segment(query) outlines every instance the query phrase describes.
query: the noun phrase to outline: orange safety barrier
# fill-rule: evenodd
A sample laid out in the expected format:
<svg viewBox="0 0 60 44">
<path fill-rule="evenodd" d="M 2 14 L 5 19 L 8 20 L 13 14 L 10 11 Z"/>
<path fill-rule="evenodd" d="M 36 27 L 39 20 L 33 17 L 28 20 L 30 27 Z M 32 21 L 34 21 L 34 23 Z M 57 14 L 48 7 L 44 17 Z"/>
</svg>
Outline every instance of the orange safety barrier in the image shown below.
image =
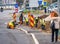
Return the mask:
<svg viewBox="0 0 60 44">
<path fill-rule="evenodd" d="M 32 14 L 30 17 L 30 24 L 31 28 L 34 27 L 34 16 Z"/>
</svg>

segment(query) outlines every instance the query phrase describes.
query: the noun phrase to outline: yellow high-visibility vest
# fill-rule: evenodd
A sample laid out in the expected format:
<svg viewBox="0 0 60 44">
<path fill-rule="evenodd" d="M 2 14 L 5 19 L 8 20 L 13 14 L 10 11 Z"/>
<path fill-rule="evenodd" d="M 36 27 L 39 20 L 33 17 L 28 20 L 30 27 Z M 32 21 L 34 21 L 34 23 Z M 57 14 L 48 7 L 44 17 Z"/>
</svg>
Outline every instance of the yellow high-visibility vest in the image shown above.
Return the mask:
<svg viewBox="0 0 60 44">
<path fill-rule="evenodd" d="M 12 22 L 9 22 L 10 27 L 11 26 L 14 26 Z"/>
<path fill-rule="evenodd" d="M 28 22 L 28 18 L 26 18 L 26 22 Z"/>
<path fill-rule="evenodd" d="M 45 23 L 43 19 L 40 19 L 40 24 L 46 25 L 45 24 Z"/>
</svg>

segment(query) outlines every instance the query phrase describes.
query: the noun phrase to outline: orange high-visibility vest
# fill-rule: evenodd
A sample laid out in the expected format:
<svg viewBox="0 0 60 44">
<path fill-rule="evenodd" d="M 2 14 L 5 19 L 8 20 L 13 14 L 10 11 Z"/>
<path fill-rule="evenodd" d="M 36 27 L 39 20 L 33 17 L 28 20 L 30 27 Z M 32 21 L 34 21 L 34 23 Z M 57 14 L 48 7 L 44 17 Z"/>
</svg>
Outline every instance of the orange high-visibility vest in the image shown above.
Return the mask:
<svg viewBox="0 0 60 44">
<path fill-rule="evenodd" d="M 16 14 L 15 15 L 14 13 L 13 18 L 16 18 Z"/>
<path fill-rule="evenodd" d="M 31 15 L 29 11 L 28 16 L 29 19 Z"/>
<path fill-rule="evenodd" d="M 13 14 L 13 19 L 15 22 L 16 18 L 16 14 Z"/>
</svg>

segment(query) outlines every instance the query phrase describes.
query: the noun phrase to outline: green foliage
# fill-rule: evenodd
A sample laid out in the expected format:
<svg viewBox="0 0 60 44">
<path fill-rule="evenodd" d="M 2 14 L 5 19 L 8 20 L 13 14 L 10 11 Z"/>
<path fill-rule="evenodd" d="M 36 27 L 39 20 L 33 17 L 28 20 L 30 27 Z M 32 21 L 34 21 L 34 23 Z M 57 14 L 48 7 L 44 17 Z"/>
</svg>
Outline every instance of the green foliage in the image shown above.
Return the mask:
<svg viewBox="0 0 60 44">
<path fill-rule="evenodd" d="M 32 12 L 34 14 L 39 14 L 40 13 L 39 10 L 28 10 L 26 9 L 23 11 L 26 15 L 28 12 Z"/>
<path fill-rule="evenodd" d="M 22 12 L 27 13 L 30 11 L 26 9 Z"/>
<path fill-rule="evenodd" d="M 23 2 L 23 0 L 17 0 L 17 2 Z"/>
<path fill-rule="evenodd" d="M 19 2 L 23 0 L 17 0 Z"/>
</svg>

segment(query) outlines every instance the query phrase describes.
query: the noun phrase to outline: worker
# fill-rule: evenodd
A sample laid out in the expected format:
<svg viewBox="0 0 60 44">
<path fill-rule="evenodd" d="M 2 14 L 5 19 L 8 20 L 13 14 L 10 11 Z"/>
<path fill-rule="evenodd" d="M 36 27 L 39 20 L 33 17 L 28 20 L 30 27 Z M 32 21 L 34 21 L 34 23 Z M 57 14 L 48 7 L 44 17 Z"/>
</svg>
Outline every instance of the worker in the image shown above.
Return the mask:
<svg viewBox="0 0 60 44">
<path fill-rule="evenodd" d="M 23 13 L 24 13 L 23 11 L 20 15 L 19 20 L 21 25 L 22 23 L 23 25 Z"/>
<path fill-rule="evenodd" d="M 25 21 L 26 21 L 26 25 L 28 25 L 28 18 L 26 18 Z"/>
<path fill-rule="evenodd" d="M 37 28 L 38 18 L 37 16 L 35 20 L 36 24 L 36 26 Z"/>
<path fill-rule="evenodd" d="M 41 18 L 40 21 L 41 26 L 42 30 L 45 30 L 45 23 L 44 19 Z"/>
<path fill-rule="evenodd" d="M 16 13 L 14 11 L 13 15 L 13 19 L 16 23 Z"/>
<path fill-rule="evenodd" d="M 31 13 L 29 11 L 28 14 L 28 20 L 30 17 Z"/>
<path fill-rule="evenodd" d="M 32 13 L 28 12 L 28 17 L 29 27 L 30 25 L 30 20 L 31 14 Z"/>
<path fill-rule="evenodd" d="M 12 29 L 16 28 L 15 27 L 15 25 L 14 21 L 10 21 L 7 25 L 7 28 Z"/>
</svg>

